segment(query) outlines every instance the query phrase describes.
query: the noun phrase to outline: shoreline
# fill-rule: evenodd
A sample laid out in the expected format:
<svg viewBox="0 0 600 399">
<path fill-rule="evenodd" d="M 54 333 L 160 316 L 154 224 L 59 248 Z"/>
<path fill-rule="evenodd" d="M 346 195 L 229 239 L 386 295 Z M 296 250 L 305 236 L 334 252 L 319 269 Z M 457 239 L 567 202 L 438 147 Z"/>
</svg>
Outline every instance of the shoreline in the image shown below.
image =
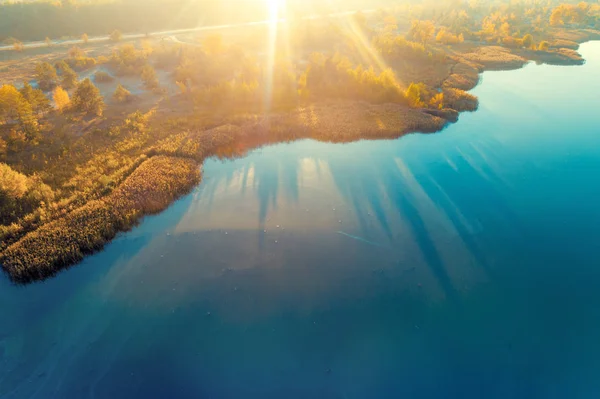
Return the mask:
<svg viewBox="0 0 600 399">
<path fill-rule="evenodd" d="M 201 182 L 201 168 L 205 159 L 213 157 L 237 157 L 262 146 L 311 138 L 320 142 L 343 143 L 366 140 L 397 139 L 409 133 L 434 133 L 442 131 L 447 125 L 458 121 L 461 112 L 472 112 L 478 109 L 478 99 L 465 91 L 475 89 L 482 81 L 481 76 L 484 71 L 517 70 L 533 61 L 547 63 L 543 60 L 526 58 L 505 48 L 496 46 L 480 46 L 474 52 L 458 55 L 448 77 L 442 81 L 442 90 L 449 95 L 449 103 L 454 106 L 444 109 L 412 108 L 392 103 L 372 104 L 355 101 L 332 100 L 315 103 L 282 113 L 273 113 L 268 116 L 248 115 L 240 117 L 236 124 L 226 124 L 210 129 L 173 134 L 149 147 L 145 152 L 146 156 L 123 180 L 114 190 L 98 200 L 92 200 L 70 212 L 47 222 L 21 235 L 4 247 L 0 255 L 0 263 L 12 282 L 23 285 L 47 279 L 80 262 L 85 257 L 101 250 L 120 233 L 128 231 L 143 220 L 144 216 L 161 212 Z M 582 65 L 585 61 L 575 50 L 570 50 L 580 58 L 559 57 L 557 62 L 563 60 L 566 64 L 549 64 L 565 66 Z M 600 36 L 596 33 L 579 43 L 598 40 Z M 544 55 L 560 53 L 544 52 Z"/>
</svg>

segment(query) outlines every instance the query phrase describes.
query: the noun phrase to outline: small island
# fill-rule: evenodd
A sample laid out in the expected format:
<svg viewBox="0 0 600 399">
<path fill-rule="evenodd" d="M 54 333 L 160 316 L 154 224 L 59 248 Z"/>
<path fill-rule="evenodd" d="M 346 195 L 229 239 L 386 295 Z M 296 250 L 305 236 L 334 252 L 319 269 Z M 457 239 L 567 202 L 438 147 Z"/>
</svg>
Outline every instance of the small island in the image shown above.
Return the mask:
<svg viewBox="0 0 600 399">
<path fill-rule="evenodd" d="M 102 22 L 53 24 L 18 35 L 6 24 L 0 26 L 0 124 L 0 265 L 15 283 L 22 284 L 43 280 L 78 262 L 136 224 L 143 216 L 160 212 L 201 182 L 201 163 L 209 157 L 235 158 L 263 145 L 305 139 L 340 143 L 368 139 L 393 139 L 412 132 L 434 133 L 459 120 L 461 112 L 477 111 L 478 99 L 468 92 L 478 84 L 482 71 L 518 69 L 530 62 L 577 66 L 585 62 L 577 52 L 580 43 L 600 38 L 600 4 L 552 2 L 552 7 L 523 1 L 509 3 L 452 1 L 434 6 L 380 1 L 378 10 L 367 9 L 373 1 L 353 9 L 327 9 L 314 4 L 311 13 L 291 1 L 253 2 L 241 20 L 228 19 L 221 6 L 206 6 L 216 26 L 198 27 L 197 20 L 159 17 L 181 15 L 176 2 L 158 0 L 148 19 L 110 20 L 111 15 L 133 15 L 132 3 L 91 2 L 75 6 L 46 3 L 0 4 L 0 19 L 32 21 L 41 10 L 63 22 L 102 15 L 110 16 Z M 89 26 L 91 30 L 83 33 L 80 26 Z"/>
</svg>

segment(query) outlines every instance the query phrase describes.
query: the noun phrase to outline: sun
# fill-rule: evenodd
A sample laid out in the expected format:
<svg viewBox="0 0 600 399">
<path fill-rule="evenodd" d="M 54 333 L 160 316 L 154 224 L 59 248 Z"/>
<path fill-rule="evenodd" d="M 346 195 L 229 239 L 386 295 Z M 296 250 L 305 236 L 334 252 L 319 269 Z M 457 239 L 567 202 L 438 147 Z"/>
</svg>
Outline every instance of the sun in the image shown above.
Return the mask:
<svg viewBox="0 0 600 399">
<path fill-rule="evenodd" d="M 268 9 L 269 15 L 269 19 L 274 20 L 279 19 L 280 15 L 285 4 L 284 4 L 286 0 L 264 0 Z"/>
</svg>

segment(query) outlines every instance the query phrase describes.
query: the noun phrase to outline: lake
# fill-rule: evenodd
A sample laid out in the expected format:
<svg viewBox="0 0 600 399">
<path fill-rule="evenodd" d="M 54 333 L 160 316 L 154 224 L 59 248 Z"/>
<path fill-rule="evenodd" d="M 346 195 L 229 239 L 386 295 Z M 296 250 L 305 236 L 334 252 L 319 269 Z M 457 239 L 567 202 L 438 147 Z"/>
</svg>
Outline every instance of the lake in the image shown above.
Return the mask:
<svg viewBox="0 0 600 399">
<path fill-rule="evenodd" d="M 582 45 L 586 66 L 562 67 L 531 64 L 518 71 L 484 73 L 483 82 L 473 91 L 480 99 L 480 111 L 462 115 L 459 122 L 436 134 L 412 134 L 393 141 L 366 141 L 342 145 L 304 141 L 265 147 L 234 161 L 207 160 L 203 181 L 192 193 L 115 240 L 105 250 L 46 282 L 17 288 L 0 275 L 0 398 L 370 398 L 600 398 L 600 163 L 600 41 Z"/>
</svg>

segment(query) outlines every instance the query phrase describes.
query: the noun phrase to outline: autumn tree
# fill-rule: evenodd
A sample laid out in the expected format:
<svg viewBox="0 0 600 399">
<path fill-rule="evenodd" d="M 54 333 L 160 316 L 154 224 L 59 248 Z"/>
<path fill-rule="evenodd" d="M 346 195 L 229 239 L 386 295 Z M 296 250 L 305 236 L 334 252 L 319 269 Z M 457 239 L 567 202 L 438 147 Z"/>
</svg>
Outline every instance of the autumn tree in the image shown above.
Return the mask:
<svg viewBox="0 0 600 399">
<path fill-rule="evenodd" d="M 406 93 L 406 97 L 408 101 L 410 106 L 416 108 L 421 108 L 425 107 L 424 94 L 426 89 L 424 84 L 420 83 L 419 84 L 411 83 L 409 87 L 407 88 Z"/>
<path fill-rule="evenodd" d="M 62 112 L 67 109 L 70 103 L 70 99 L 67 91 L 62 88 L 63 87 L 58 86 L 54 89 L 53 94 L 53 100 L 55 104 L 56 108 L 58 112 Z"/>
<path fill-rule="evenodd" d="M 531 34 L 528 34 L 523 37 L 523 46 L 527 48 L 531 48 L 533 45 L 533 38 Z"/>
<path fill-rule="evenodd" d="M 18 122 L 20 129 L 28 139 L 34 141 L 38 138 L 39 130 L 37 119 L 34 114 L 31 105 L 15 87 L 11 85 L 5 85 L 0 88 L 0 120 L 4 120 L 6 122 Z"/>
<path fill-rule="evenodd" d="M 0 120 L 5 123 L 15 121 L 19 119 L 21 114 L 25 112 L 32 112 L 30 104 L 25 100 L 20 92 L 12 85 L 4 85 L 0 87 Z"/>
<path fill-rule="evenodd" d="M 547 41 L 542 41 L 539 43 L 538 50 L 541 51 L 548 51 L 549 49 L 549 42 Z"/>
<path fill-rule="evenodd" d="M 12 222 L 22 215 L 32 212 L 43 203 L 48 203 L 54 199 L 54 194 L 51 188 L 47 185 L 36 175 L 28 176 L 14 170 L 8 165 L 4 163 L 0 163 L 0 223 L 4 224 L 8 224 Z"/>
<path fill-rule="evenodd" d="M 71 100 L 73 108 L 78 111 L 101 116 L 104 108 L 104 102 L 99 90 L 88 77 L 86 79 L 79 83 Z"/>
<path fill-rule="evenodd" d="M 45 38 L 45 43 L 47 47 L 51 47 L 52 46 L 52 42 L 50 38 L 48 37 Z"/>
<path fill-rule="evenodd" d="M 419 41 L 425 45 L 434 35 L 435 31 L 435 26 L 433 21 L 428 20 L 426 21 L 416 20 L 413 21 L 410 29 L 408 35 L 415 40 Z"/>
<path fill-rule="evenodd" d="M 88 34 L 84 33 L 81 38 L 82 42 L 85 44 L 87 44 L 89 40 Z"/>
<path fill-rule="evenodd" d="M 35 70 L 36 74 L 36 79 L 40 88 L 45 91 L 51 90 L 57 83 L 58 79 L 57 72 L 55 68 L 50 64 L 46 62 L 42 62 L 37 65 Z"/>
</svg>

